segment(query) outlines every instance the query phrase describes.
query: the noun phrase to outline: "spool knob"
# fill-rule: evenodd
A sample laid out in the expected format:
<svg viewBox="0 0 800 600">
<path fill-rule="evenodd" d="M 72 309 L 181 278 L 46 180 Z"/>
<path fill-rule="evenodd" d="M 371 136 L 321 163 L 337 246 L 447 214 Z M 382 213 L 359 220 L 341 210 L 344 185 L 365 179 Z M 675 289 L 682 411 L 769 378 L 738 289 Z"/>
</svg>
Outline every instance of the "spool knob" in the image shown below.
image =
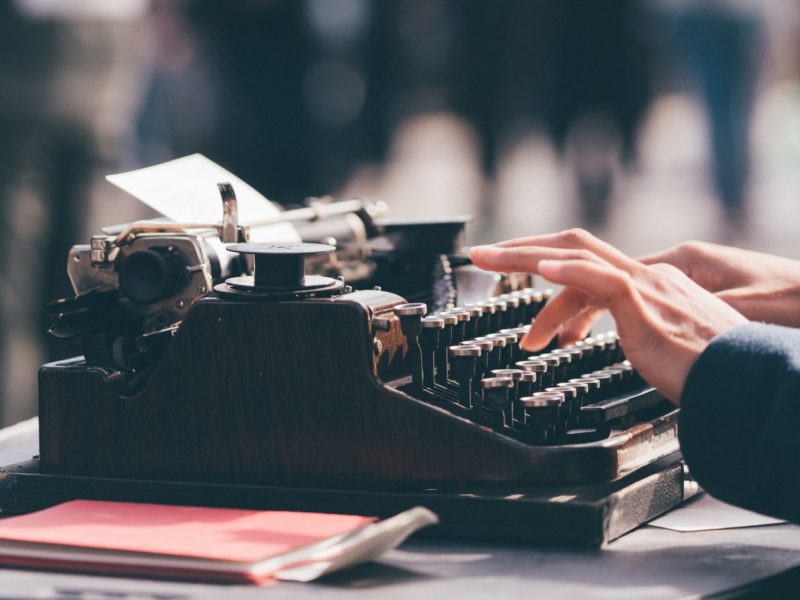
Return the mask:
<svg viewBox="0 0 800 600">
<path fill-rule="evenodd" d="M 336 250 L 334 246 L 309 243 L 245 243 L 226 246 L 228 250 L 240 253 L 254 255 L 254 271 L 252 276 L 242 276 L 227 279 L 225 283 L 214 287 L 218 293 L 228 296 L 242 296 L 261 299 L 312 296 L 330 296 L 345 287 L 343 280 L 316 275 L 305 275 L 305 257 L 330 253 Z"/>
</svg>

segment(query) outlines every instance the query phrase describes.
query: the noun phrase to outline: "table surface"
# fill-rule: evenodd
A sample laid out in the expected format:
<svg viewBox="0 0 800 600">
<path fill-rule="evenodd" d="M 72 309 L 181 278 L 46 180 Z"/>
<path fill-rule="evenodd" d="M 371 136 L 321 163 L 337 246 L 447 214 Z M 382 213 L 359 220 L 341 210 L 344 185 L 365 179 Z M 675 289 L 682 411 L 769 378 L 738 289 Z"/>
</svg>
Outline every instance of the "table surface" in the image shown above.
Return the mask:
<svg viewBox="0 0 800 600">
<path fill-rule="evenodd" d="M 160 600 L 214 598 L 302 598 L 312 595 L 327 599 L 377 596 L 381 599 L 451 597 L 464 599 L 495 597 L 580 598 L 678 598 L 699 596 L 741 585 L 800 565 L 800 527 L 783 524 L 768 526 L 684 533 L 644 526 L 598 551 L 518 545 L 426 540 L 410 540 L 377 562 L 309 584 L 280 583 L 264 588 L 194 584 L 0 569 L 0 600 L 23 598 L 49 598 L 105 600 Z M 0 465 L 27 460 L 38 451 L 38 423 L 34 419 L 0 431 Z"/>
</svg>

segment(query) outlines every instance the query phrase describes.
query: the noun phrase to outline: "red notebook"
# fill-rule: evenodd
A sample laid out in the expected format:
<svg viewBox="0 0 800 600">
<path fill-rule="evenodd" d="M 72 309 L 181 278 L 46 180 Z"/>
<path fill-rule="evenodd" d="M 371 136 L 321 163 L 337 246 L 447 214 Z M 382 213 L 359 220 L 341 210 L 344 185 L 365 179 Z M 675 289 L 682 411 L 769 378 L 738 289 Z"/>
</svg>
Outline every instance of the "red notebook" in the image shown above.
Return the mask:
<svg viewBox="0 0 800 600">
<path fill-rule="evenodd" d="M 272 574 L 285 565 L 287 553 L 352 532 L 373 522 L 374 518 L 360 516 L 276 511 L 265 511 L 77 500 L 34 513 L 0 520 L 0 564 L 51 569 L 239 582 L 270 583 Z"/>
</svg>

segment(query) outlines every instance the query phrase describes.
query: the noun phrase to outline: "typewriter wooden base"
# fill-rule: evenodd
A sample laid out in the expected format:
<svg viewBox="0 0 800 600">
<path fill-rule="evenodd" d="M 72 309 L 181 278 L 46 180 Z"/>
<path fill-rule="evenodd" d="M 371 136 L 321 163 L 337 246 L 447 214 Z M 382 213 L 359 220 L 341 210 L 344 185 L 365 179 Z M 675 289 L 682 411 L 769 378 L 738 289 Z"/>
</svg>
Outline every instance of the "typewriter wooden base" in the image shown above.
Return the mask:
<svg viewBox="0 0 800 600">
<path fill-rule="evenodd" d="M 413 506 L 426 506 L 440 516 L 440 525 L 424 530 L 423 535 L 448 538 L 493 540 L 598 547 L 618 537 L 675 506 L 696 493 L 698 488 L 687 475 L 678 455 L 673 455 L 621 480 L 609 484 L 555 489 L 541 488 L 529 489 L 513 486 L 396 492 L 355 489 L 334 489 L 256 486 L 65 476 L 41 474 L 37 460 L 0 469 L 0 508 L 7 513 L 28 512 L 77 498 L 265 509 L 336 512 L 387 517 Z"/>
<path fill-rule="evenodd" d="M 677 450 L 677 413 L 672 412 L 601 441 L 561 446 L 529 446 L 382 384 L 376 375 L 368 308 L 344 296 L 336 300 L 327 299 L 265 303 L 204 299 L 193 308 L 142 391 L 130 398 L 117 393 L 103 370 L 75 360 L 44 365 L 39 374 L 41 471 L 51 475 L 314 488 L 399 490 L 462 485 L 562 486 L 599 484 L 616 480 Z"/>
</svg>

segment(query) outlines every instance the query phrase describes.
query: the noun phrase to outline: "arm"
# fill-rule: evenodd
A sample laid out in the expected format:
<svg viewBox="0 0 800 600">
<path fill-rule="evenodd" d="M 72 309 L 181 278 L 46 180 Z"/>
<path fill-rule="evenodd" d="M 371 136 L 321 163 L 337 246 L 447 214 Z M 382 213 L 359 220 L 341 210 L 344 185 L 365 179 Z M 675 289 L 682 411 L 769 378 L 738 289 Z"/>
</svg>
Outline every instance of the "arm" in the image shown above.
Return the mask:
<svg viewBox="0 0 800 600">
<path fill-rule="evenodd" d="M 697 360 L 688 376 L 682 396 L 679 432 L 682 451 L 693 473 L 704 488 L 721 499 L 753 510 L 800 522 L 800 391 L 800 330 L 771 325 L 751 323 L 727 331 L 715 338 Z"/>
</svg>

